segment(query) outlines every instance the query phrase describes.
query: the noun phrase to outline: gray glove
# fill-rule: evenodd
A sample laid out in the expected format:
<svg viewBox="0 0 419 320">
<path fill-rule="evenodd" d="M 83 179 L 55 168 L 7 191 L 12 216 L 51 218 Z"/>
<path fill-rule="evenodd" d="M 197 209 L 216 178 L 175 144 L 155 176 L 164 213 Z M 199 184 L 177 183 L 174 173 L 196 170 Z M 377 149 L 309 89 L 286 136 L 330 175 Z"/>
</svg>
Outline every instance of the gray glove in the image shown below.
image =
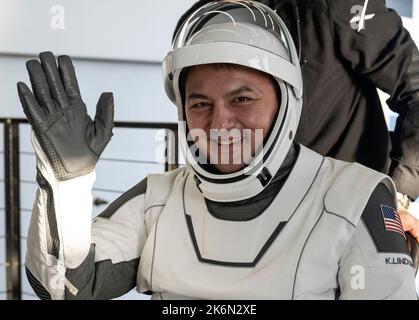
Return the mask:
<svg viewBox="0 0 419 320">
<path fill-rule="evenodd" d="M 58 68 L 52 52 L 42 52 L 40 56 L 41 63 L 35 59 L 27 61 L 26 65 L 32 86 L 33 94 L 24 82 L 17 83 L 19 97 L 25 113 L 40 145 L 47 157 L 58 180 L 66 180 L 90 173 L 94 168 L 102 152 L 112 137 L 114 106 L 112 93 L 102 93 L 97 104 L 94 121 L 90 118 L 81 97 L 72 61 L 69 56 L 58 56 Z"/>
</svg>

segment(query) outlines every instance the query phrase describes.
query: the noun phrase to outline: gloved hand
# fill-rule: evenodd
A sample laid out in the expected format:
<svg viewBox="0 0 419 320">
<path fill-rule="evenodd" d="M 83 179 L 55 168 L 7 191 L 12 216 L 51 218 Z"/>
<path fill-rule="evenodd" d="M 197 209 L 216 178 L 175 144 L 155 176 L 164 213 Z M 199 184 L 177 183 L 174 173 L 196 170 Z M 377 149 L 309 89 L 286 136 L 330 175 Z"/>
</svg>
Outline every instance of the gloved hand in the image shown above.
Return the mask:
<svg viewBox="0 0 419 320">
<path fill-rule="evenodd" d="M 58 56 L 58 68 L 52 52 L 42 52 L 40 56 L 41 63 L 35 59 L 29 60 L 26 64 L 33 90 L 33 94 L 24 82 L 17 83 L 19 97 L 25 113 L 40 145 L 47 157 L 57 179 L 61 181 L 66 180 L 90 173 L 94 168 L 101 154 L 111 138 L 113 126 L 114 106 L 112 93 L 102 93 L 97 104 L 94 121 L 90 118 L 81 97 L 74 68 L 70 56 Z"/>
</svg>

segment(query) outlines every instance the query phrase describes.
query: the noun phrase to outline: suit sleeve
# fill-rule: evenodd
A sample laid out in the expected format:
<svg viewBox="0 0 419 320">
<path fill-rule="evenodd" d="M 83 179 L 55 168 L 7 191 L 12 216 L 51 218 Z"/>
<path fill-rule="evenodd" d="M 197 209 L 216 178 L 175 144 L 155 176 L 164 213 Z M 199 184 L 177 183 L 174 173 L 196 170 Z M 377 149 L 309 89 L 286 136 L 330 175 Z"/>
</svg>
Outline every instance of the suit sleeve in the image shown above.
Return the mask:
<svg viewBox="0 0 419 320">
<path fill-rule="evenodd" d="M 395 206 L 395 201 L 392 195 L 383 184 L 379 184 L 371 196 L 352 237 L 339 262 L 339 268 L 338 279 L 340 291 L 339 299 L 371 299 L 375 300 L 388 299 L 417 299 L 413 263 L 408 251 L 406 237 L 401 223 L 394 210 Z"/>
<path fill-rule="evenodd" d="M 35 137 L 31 136 L 37 158 L 37 181 L 39 186 L 34 202 L 29 230 L 25 263 L 28 279 L 36 294 L 42 299 L 110 299 L 124 294 L 136 286 L 136 279 L 141 250 L 146 239 L 146 233 L 143 218 L 143 204 L 146 187 L 146 179 L 135 186 L 115 201 L 100 215 L 92 221 L 92 189 L 95 178 L 95 172 L 65 181 L 58 181 Z"/>
<path fill-rule="evenodd" d="M 336 53 L 343 62 L 359 81 L 369 81 L 391 96 L 387 101 L 390 108 L 398 114 L 395 130 L 392 137 L 393 147 L 391 153 L 392 162 L 390 170 L 390 174 L 396 185 L 398 191 L 408 195 L 414 199 L 419 196 L 419 55 L 417 47 L 408 32 L 403 26 L 400 16 L 393 10 L 386 7 L 384 0 L 330 0 L 329 5 L 332 32 L 335 44 Z"/>
</svg>

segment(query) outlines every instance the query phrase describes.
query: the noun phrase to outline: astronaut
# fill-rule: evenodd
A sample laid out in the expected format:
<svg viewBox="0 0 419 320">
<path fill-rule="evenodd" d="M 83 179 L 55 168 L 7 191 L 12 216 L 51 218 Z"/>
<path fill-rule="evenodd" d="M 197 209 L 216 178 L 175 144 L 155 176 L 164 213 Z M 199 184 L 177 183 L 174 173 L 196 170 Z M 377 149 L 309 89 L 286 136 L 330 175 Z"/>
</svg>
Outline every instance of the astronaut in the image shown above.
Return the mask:
<svg viewBox="0 0 419 320">
<path fill-rule="evenodd" d="M 95 164 L 112 136 L 113 118 L 113 99 L 111 93 L 104 93 L 99 100 L 94 121 L 88 116 L 80 94 L 73 66 L 68 56 L 58 56 L 58 68 L 51 52 L 40 53 L 40 61 L 30 60 L 27 65 L 34 93 L 22 82 L 18 83 L 18 90 L 23 108 L 33 129 L 31 137 L 37 158 L 37 180 L 39 184 L 29 229 L 26 268 L 29 280 L 39 297 L 45 299 L 110 299 L 121 295 L 136 287 L 138 292 L 149 293 L 157 299 L 416 299 L 413 262 L 408 252 L 406 239 L 397 211 L 394 185 L 389 177 L 356 163 L 347 163 L 322 156 L 294 142 L 302 105 L 302 80 L 297 53 L 290 34 L 277 14 L 268 7 L 257 2 L 228 0 L 204 5 L 190 15 L 179 30 L 163 65 L 165 91 L 178 110 L 179 136 L 187 166 L 162 174 L 151 174 L 116 200 L 91 222 L 92 188 L 95 177 Z"/>
</svg>

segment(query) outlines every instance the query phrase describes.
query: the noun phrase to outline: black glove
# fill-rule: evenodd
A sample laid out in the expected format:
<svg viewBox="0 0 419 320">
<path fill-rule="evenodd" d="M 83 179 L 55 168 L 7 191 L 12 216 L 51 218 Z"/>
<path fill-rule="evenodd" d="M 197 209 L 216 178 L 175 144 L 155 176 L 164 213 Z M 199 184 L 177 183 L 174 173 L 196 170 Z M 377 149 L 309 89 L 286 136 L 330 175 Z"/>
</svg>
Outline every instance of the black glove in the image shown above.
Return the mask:
<svg viewBox="0 0 419 320">
<path fill-rule="evenodd" d="M 114 106 L 112 93 L 102 93 L 97 104 L 94 122 L 89 116 L 81 97 L 72 61 L 69 56 L 58 56 L 58 68 L 52 52 L 42 52 L 40 56 L 41 63 L 35 59 L 29 60 L 26 64 L 33 90 L 33 94 L 24 82 L 17 83 L 19 97 L 25 113 L 40 145 L 51 165 L 58 180 L 66 180 L 90 173 L 94 168 L 101 154 L 112 136 Z"/>
</svg>

